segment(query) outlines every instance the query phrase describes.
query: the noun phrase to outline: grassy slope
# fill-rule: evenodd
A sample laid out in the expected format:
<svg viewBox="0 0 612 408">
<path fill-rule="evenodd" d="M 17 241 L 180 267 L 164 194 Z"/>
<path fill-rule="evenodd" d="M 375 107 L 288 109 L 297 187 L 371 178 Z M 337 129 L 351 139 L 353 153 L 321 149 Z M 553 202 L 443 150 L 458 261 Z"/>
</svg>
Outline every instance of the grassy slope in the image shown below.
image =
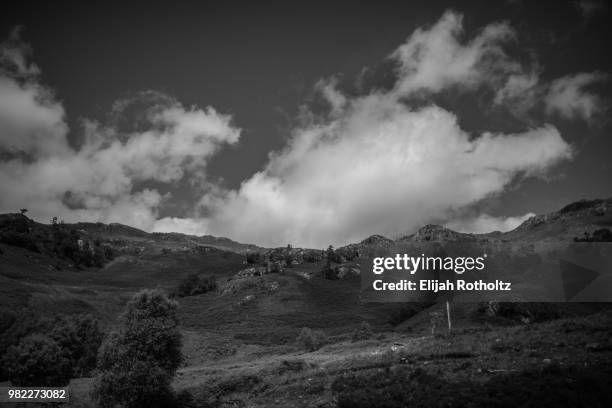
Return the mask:
<svg viewBox="0 0 612 408">
<path fill-rule="evenodd" d="M 321 269 L 323 265 L 306 263 L 280 274 L 273 274 L 251 280 L 234 293 L 213 293 L 181 299 L 179 310 L 184 329 L 186 362 L 176 381 L 177 388 L 192 390 L 200 399 L 218 393 L 220 400 L 238 400 L 253 406 L 330 406 L 334 397 L 330 387 L 335 378 L 346 373 L 376 373 L 387 368 L 406 365 L 420 367 L 448 377 L 449 381 L 467 380 L 485 382 L 492 378 L 547 364 L 595 364 L 600 361 L 610 362 L 610 314 L 587 317 L 575 317 L 550 323 L 497 328 L 471 320 L 469 307 L 454 307 L 457 333 L 450 338 L 430 338 L 428 309 L 395 328 L 388 324 L 390 317 L 401 314 L 400 305 L 364 305 L 359 302 L 359 283 L 357 279 L 334 281 L 303 277 Z M 162 241 L 147 234 L 116 227 L 104 230 L 105 237 L 128 247 L 120 256 L 101 270 L 73 270 L 46 255 L 0 245 L 0 305 L 12 307 L 30 307 L 45 313 L 94 311 L 110 323 L 126 300 L 137 290 L 154 287 L 172 288 L 186 275 L 193 272 L 214 274 L 222 284 L 244 266 L 242 255 L 221 250 L 207 251 L 193 250 L 199 244 L 168 236 Z M 317 352 L 305 353 L 296 349 L 293 340 L 303 325 L 326 331 L 329 344 Z M 577 235 L 582 227 L 564 219 L 555 224 L 534 227 L 538 239 L 552 234 Z M 378 339 L 356 343 L 350 343 L 350 332 L 363 320 L 369 321 L 378 333 Z M 85 395 L 90 380 L 75 380 L 76 392 Z M 517 241 L 535 232 L 517 231 Z M 280 284 L 277 290 L 268 290 L 272 282 Z"/>
<path fill-rule="evenodd" d="M 584 317 L 572 317 L 539 324 L 507 326 L 477 325 L 459 328 L 450 336 L 443 334 L 433 336 L 426 330 L 411 333 L 384 331 L 376 333 L 373 339 L 355 342 L 337 337 L 331 339 L 329 344 L 314 352 L 304 352 L 290 345 L 281 347 L 246 346 L 235 350 L 234 354 L 207 358 L 199 361 L 191 358 L 189 365 L 179 370 L 175 383 L 175 388 L 190 390 L 199 404 L 210 403 L 216 406 L 283 407 L 335 407 L 338 395 L 331 387 L 338 378 L 360 377 L 365 379 L 363 387 L 378 378 L 403 370 L 409 373 L 419 368 L 432 375 L 445 386 L 445 391 L 453 393 L 463 387 L 510 388 L 516 383 L 538 380 L 544 372 L 549 376 L 543 381 L 559 381 L 570 384 L 576 381 L 571 370 L 577 367 L 595 370 L 590 374 L 596 377 L 609 372 L 598 371 L 612 363 L 612 314 L 608 311 Z M 189 332 L 186 337 L 186 349 L 195 346 L 218 350 L 225 345 L 215 344 L 210 334 Z M 75 406 L 89 406 L 87 391 L 91 380 L 74 380 Z M 438 405 L 437 393 L 432 393 L 428 406 Z M 607 377 L 599 380 L 610 383 L 611 378 Z M 460 407 L 467 400 L 456 400 Z"/>
</svg>

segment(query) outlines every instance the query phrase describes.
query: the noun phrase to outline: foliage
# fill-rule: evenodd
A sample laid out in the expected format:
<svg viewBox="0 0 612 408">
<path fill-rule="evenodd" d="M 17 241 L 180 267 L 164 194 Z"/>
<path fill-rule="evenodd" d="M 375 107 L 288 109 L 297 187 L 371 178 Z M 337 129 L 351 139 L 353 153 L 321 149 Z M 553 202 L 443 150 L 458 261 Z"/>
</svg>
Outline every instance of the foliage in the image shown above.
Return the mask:
<svg viewBox="0 0 612 408">
<path fill-rule="evenodd" d="M 8 310 L 2 310 L 0 316 L 0 355 L 8 355 L 8 350 L 12 348 L 19 349 L 25 348 L 24 342 L 30 337 L 40 335 L 48 339 L 60 348 L 62 357 L 69 361 L 69 377 L 86 376 L 95 368 L 97 351 L 101 343 L 102 333 L 97 320 L 91 315 L 60 316 L 53 319 L 43 319 L 28 313 L 18 313 Z M 9 379 L 14 380 L 7 370 L 7 363 L 1 365 L 0 380 Z M 25 371 L 25 365 L 20 369 Z"/>
<path fill-rule="evenodd" d="M 64 386 L 68 384 L 72 374 L 70 356 L 66 349 L 62 348 L 57 342 L 49 337 L 39 333 L 35 333 L 27 336 L 21 340 L 19 344 L 9 348 L 4 359 L 4 364 L 9 377 L 13 385 L 22 386 Z"/>
<path fill-rule="evenodd" d="M 106 261 L 113 259 L 112 251 L 108 246 L 104 246 L 97 239 L 94 244 L 82 238 L 77 230 L 60 222 L 59 224 L 55 216 L 50 227 L 38 225 L 23 214 L 5 214 L 0 220 L 0 242 L 9 245 L 23 248 L 30 251 L 50 253 L 71 261 L 76 265 L 88 267 L 102 267 Z"/>
<path fill-rule="evenodd" d="M 598 366 L 584 367 L 563 367 L 556 365 L 509 374 L 496 376 L 484 383 L 464 380 L 453 382 L 445 380 L 438 375 L 433 375 L 420 368 L 414 370 L 404 365 L 373 374 L 350 374 L 337 378 L 332 385 L 332 391 L 336 394 L 339 408 L 351 407 L 374 408 L 460 406 L 481 407 L 509 407 L 522 406 L 545 407 L 600 407 L 609 406 L 612 400 L 609 390 L 612 385 L 612 369 L 604 363 Z"/>
<path fill-rule="evenodd" d="M 55 340 L 62 349 L 66 351 L 69 358 L 73 377 L 88 376 L 96 366 L 97 354 L 101 344 L 102 334 L 98 320 L 91 315 L 80 315 L 67 317 L 65 316 L 54 319 L 50 324 L 48 331 L 50 337 Z"/>
<path fill-rule="evenodd" d="M 95 380 L 93 395 L 101 407 L 160 407 L 173 405 L 175 397 L 171 387 L 171 381 L 182 360 L 181 351 L 181 336 L 178 325 L 177 304 L 169 299 L 159 290 L 151 291 L 145 290 L 135 295 L 128 304 L 125 311 L 121 316 L 118 328 L 107 336 L 102 345 L 98 358 L 98 367 L 101 373 Z"/>
<path fill-rule="evenodd" d="M 612 242 L 612 233 L 609 229 L 604 228 L 593 231 L 592 235 L 587 232 L 584 233 L 584 237 L 582 238 L 575 237 L 574 240 L 576 242 Z"/>
<path fill-rule="evenodd" d="M 203 276 L 196 274 L 190 274 L 180 283 L 178 287 L 176 292 L 179 297 L 193 296 L 213 291 L 217 289 L 217 284 L 216 279 L 212 276 Z"/>
<path fill-rule="evenodd" d="M 35 252 L 40 252 L 36 242 L 31 235 L 32 234 L 8 230 L 0 232 L 0 242 L 5 244 L 22 248 Z"/>
<path fill-rule="evenodd" d="M 343 262 L 343 258 L 341 254 L 338 251 L 334 250 L 333 246 L 331 244 L 325 251 L 326 264 L 328 267 L 333 263 L 341 263 Z"/>
<path fill-rule="evenodd" d="M 317 350 L 323 346 L 326 340 L 325 336 L 323 332 L 304 327 L 300 332 L 296 340 L 296 342 L 301 349 L 312 352 Z"/>
<path fill-rule="evenodd" d="M 264 258 L 260 252 L 248 252 L 246 255 L 246 260 L 247 264 L 260 264 L 262 263 Z"/>
<path fill-rule="evenodd" d="M 358 328 L 354 330 L 351 337 L 353 342 L 370 339 L 373 335 L 373 332 L 369 323 L 365 321 L 361 323 L 361 324 Z"/>
<path fill-rule="evenodd" d="M 555 303 L 537 302 L 487 302 L 479 305 L 478 312 L 486 315 L 490 317 L 500 317 L 504 319 L 519 321 L 527 323 L 541 322 L 560 318 L 562 315 L 558 307 Z"/>
</svg>

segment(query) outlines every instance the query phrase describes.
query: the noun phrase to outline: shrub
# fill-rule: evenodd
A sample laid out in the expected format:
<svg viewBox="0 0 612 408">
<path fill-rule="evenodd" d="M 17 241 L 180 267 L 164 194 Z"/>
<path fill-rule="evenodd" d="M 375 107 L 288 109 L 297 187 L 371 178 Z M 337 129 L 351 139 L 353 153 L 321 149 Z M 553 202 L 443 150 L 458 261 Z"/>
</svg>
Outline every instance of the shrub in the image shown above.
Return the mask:
<svg viewBox="0 0 612 408">
<path fill-rule="evenodd" d="M 300 348 L 309 351 L 316 351 L 324 345 L 326 339 L 324 334 L 320 331 L 313 330 L 305 326 L 300 332 L 296 340 L 296 342 Z"/>
<path fill-rule="evenodd" d="M 332 391 L 337 397 L 337 407 L 342 408 L 349 407 L 372 408 L 435 407 L 514 407 L 518 406 L 543 407 L 600 407 L 609 406 L 612 400 L 609 390 L 612 385 L 612 369 L 604 362 L 584 368 L 579 366 L 563 367 L 555 365 L 496 376 L 486 382 L 462 380 L 448 381 L 433 373 L 429 373 L 420 368 L 415 370 L 408 367 L 397 367 L 372 374 L 350 374 L 339 377 L 332 383 Z"/>
<path fill-rule="evenodd" d="M 612 233 L 609 229 L 604 228 L 593 231 L 592 235 L 587 232 L 584 233 L 584 237 L 582 238 L 575 237 L 574 240 L 576 242 L 612 242 Z"/>
<path fill-rule="evenodd" d="M 562 315 L 557 304 L 553 303 L 539 302 L 487 302 L 479 305 L 479 312 L 487 315 L 490 317 L 499 317 L 510 320 L 519 321 L 527 323 L 540 322 L 557 319 L 563 316 Z"/>
<path fill-rule="evenodd" d="M 361 324 L 352 334 L 352 340 L 353 342 L 370 339 L 373 335 L 373 332 L 369 323 L 364 321 Z"/>
<path fill-rule="evenodd" d="M 171 381 L 182 360 L 181 351 L 181 335 L 178 327 L 177 306 L 175 302 L 169 300 L 162 292 L 145 290 L 135 295 L 128 304 L 125 311 L 121 316 L 118 328 L 107 336 L 102 345 L 98 358 L 98 367 L 101 373 L 95 380 L 92 395 L 102 408 L 120 406 L 127 408 L 148 406 L 153 407 L 172 406 L 175 402 L 175 397 L 171 387 Z"/>
<path fill-rule="evenodd" d="M 18 386 L 64 386 L 68 384 L 72 372 L 68 353 L 54 340 L 44 335 L 38 333 L 27 336 L 16 346 L 11 346 L 8 350 L 7 354 L 4 359 L 4 362 L 8 376 L 12 384 Z"/>
<path fill-rule="evenodd" d="M 14 231 L 8 230 L 10 231 L 4 231 L 0 233 L 0 242 L 5 243 L 3 244 L 19 247 L 35 252 L 40 252 L 36 242 L 33 237 L 29 233 L 25 232 L 20 232 Z"/>
<path fill-rule="evenodd" d="M 11 347 L 21 348 L 26 346 L 21 344 L 27 340 L 28 336 L 41 335 L 53 341 L 61 350 L 61 355 L 69 361 L 69 377 L 87 376 L 95 367 L 98 349 L 101 343 L 102 334 L 97 319 L 90 315 L 61 316 L 54 319 L 41 319 L 30 314 L 16 313 L 4 309 L 0 314 L 0 355 L 6 355 Z M 0 381 L 9 378 L 5 363 L 1 364 Z"/>
<path fill-rule="evenodd" d="M 98 350 L 101 344 L 102 332 L 99 326 L 99 322 L 92 315 L 78 315 L 74 316 L 56 318 L 49 326 L 47 331 L 52 339 L 56 341 L 61 348 L 66 351 L 71 364 L 73 377 L 89 375 L 96 366 L 96 361 Z"/>
<path fill-rule="evenodd" d="M 246 260 L 248 264 L 259 264 L 263 261 L 263 257 L 261 253 L 257 252 L 248 252 L 246 255 Z"/>
<path fill-rule="evenodd" d="M 197 274 L 190 274 L 180 283 L 177 289 L 177 295 L 180 297 L 192 296 L 201 294 L 216 290 L 217 288 L 217 283 L 215 278 L 211 276 L 201 276 Z"/>
</svg>

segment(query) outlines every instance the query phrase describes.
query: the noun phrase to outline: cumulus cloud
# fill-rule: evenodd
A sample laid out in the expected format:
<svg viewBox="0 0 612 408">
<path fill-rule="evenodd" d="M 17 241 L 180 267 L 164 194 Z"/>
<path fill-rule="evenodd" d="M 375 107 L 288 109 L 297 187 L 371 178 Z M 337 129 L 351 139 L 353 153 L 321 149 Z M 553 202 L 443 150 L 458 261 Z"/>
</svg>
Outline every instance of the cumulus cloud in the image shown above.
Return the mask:
<svg viewBox="0 0 612 408">
<path fill-rule="evenodd" d="M 603 102 L 599 97 L 587 89 L 588 86 L 607 80 L 608 76 L 602 73 L 596 72 L 591 73 L 582 73 L 563 77 L 556 80 L 552 83 L 548 93 L 545 98 L 546 108 L 549 113 L 556 113 L 563 117 L 568 119 L 581 118 L 588 121 L 604 110 Z"/>
<path fill-rule="evenodd" d="M 450 221 L 444 225 L 448 228 L 459 232 L 468 233 L 487 233 L 495 231 L 499 231 L 504 232 L 513 230 L 525 221 L 535 215 L 534 213 L 528 213 L 521 216 L 509 217 L 496 217 L 486 214 L 482 214 L 476 217 L 454 220 Z"/>
<path fill-rule="evenodd" d="M 450 209 L 469 205 L 492 194 L 501 192 L 508 183 L 520 174 L 539 175 L 560 160 L 570 158 L 571 150 L 553 126 L 545 126 L 519 134 L 508 135 L 488 133 L 473 138 L 460 128 L 454 114 L 435 106 L 412 110 L 385 96 L 372 96 L 353 101 L 346 115 L 324 125 L 313 126 L 297 131 L 288 148 L 273 157 L 267 167 L 243 183 L 239 190 L 231 193 L 218 205 L 216 215 L 208 221 L 212 232 L 223 232 L 238 239 L 273 245 L 289 242 L 318 247 L 331 243 L 336 245 L 361 239 L 371 233 L 395 235 L 412 230 L 434 218 L 444 218 Z"/>
<path fill-rule="evenodd" d="M 446 219 L 452 209 L 468 206 L 491 195 L 501 193 L 507 185 L 518 177 L 540 176 L 558 162 L 571 158 L 572 150 L 553 125 L 546 124 L 515 134 L 492 132 L 474 135 L 460 128 L 456 115 L 434 104 L 416 108 L 405 102 L 412 97 L 458 87 L 466 90 L 507 81 L 510 75 L 523 72 L 519 64 L 504 53 L 501 44 L 515 36 L 506 24 L 491 24 L 470 40 L 462 41 L 461 15 L 449 12 L 428 29 L 419 29 L 391 55 L 398 62 L 397 83 L 388 91 L 377 90 L 363 96 L 349 97 L 336 88 L 336 80 L 319 83 L 319 88 L 331 107 L 328 116 L 311 115 L 305 124 L 294 131 L 286 147 L 272 155 L 264 169 L 243 182 L 238 190 L 230 191 L 209 203 L 213 215 L 205 219 L 207 230 L 214 234 L 224 234 L 240 240 L 269 245 L 293 244 L 320 247 L 330 243 L 337 245 L 357 240 L 374 233 L 393 235 L 409 232 L 433 219 Z"/>
<path fill-rule="evenodd" d="M 0 135 L 0 151 L 16 154 L 40 156 L 64 155 L 70 152 L 65 138 L 68 128 L 64 121 L 65 112 L 61 104 L 54 100 L 52 91 L 38 83 L 36 79 L 40 71 L 35 65 L 28 63 L 27 56 L 31 51 L 28 46 L 21 41 L 19 35 L 19 30 L 15 29 L 11 34 L 10 38 L 0 44 Z"/>
<path fill-rule="evenodd" d="M 28 47 L 21 46 L 17 36 L 0 46 L 0 60 L 3 64 L 0 79 L 0 153 L 0 184 L 2 188 L 0 207 L 5 212 L 27 206 L 34 217 L 45 219 L 57 216 L 68 221 L 109 221 L 122 222 L 150 230 L 156 221 L 159 207 L 166 197 L 155 189 L 138 187 L 141 183 L 154 181 L 162 183 L 176 182 L 195 175 L 202 178 L 208 159 L 224 144 L 232 144 L 238 142 L 240 131 L 232 125 L 230 117 L 217 112 L 212 108 L 185 107 L 174 99 L 164 98 L 163 102 L 149 104 L 143 113 L 144 117 L 138 130 L 123 132 L 115 126 L 107 126 L 91 120 L 83 120 L 82 142 L 77 148 L 68 142 L 64 110 L 51 91 L 39 82 L 39 70 L 34 70 L 27 62 Z M 131 102 L 124 101 L 123 108 Z"/>
<path fill-rule="evenodd" d="M 461 128 L 457 115 L 428 101 L 428 96 L 451 89 L 469 92 L 484 86 L 500 91 L 494 102 L 502 106 L 526 90 L 538 87 L 538 77 L 504 52 L 504 45 L 517 36 L 505 22 L 488 25 L 471 38 L 464 38 L 461 14 L 447 12 L 431 27 L 418 29 L 390 56 L 396 64 L 396 84 L 386 90 L 377 89 L 357 96 L 343 93 L 336 78 L 320 81 L 315 87 L 330 106 L 325 113 L 306 112 L 283 149 L 272 153 L 262 170 L 243 181 L 238 189 L 227 190 L 206 180 L 206 163 L 223 145 L 237 143 L 240 133 L 229 117 L 210 109 L 187 108 L 171 97 L 148 105 L 134 130 L 125 131 L 120 120 L 109 124 L 85 120 L 83 144 L 76 148 L 67 142 L 63 108 L 52 98 L 31 97 L 33 108 L 20 111 L 26 119 L 38 109 L 59 109 L 54 118 L 59 130 L 45 138 L 46 144 L 34 138 L 41 136 L 24 128 L 29 119 L 14 128 L 27 138 L 18 143 L 4 136 L 0 148 L 9 153 L 9 159 L 0 162 L 0 182 L 3 188 L 0 206 L 3 210 L 20 208 L 27 202 L 32 214 L 45 217 L 56 215 L 69 220 L 94 220 L 123 222 L 152 231 L 221 235 L 262 245 L 295 245 L 315 247 L 346 244 L 376 233 L 392 236 L 407 233 L 432 220 L 448 220 L 454 210 L 468 207 L 489 196 L 501 193 L 516 178 L 544 176 L 555 164 L 572 157 L 572 149 L 552 124 L 543 123 L 509 135 L 494 130 L 476 135 Z M 159 219 L 159 209 L 170 197 L 152 188 L 140 188 L 142 182 L 175 183 L 186 179 L 207 186 L 189 218 L 169 217 Z M 461 224 L 466 228 L 507 229 L 518 219 L 481 218 Z M 2 75 L 26 100 L 29 86 L 39 86 L 36 74 L 26 79 Z M 129 110 L 130 100 L 116 103 L 113 110 L 120 116 Z M 33 160 L 19 155 L 26 152 Z"/>
<path fill-rule="evenodd" d="M 496 83 L 502 75 L 520 70 L 520 65 L 506 55 L 502 48 L 503 44 L 515 38 L 515 32 L 505 23 L 496 23 L 488 25 L 474 38 L 462 44 L 461 39 L 463 32 L 462 15 L 448 10 L 438 22 L 428 29 L 419 28 L 392 54 L 399 64 L 398 70 L 399 78 L 396 84 L 396 92 L 407 96 L 417 91 L 428 91 L 437 92 L 449 86 L 456 85 L 465 88 L 473 88 L 483 83 Z"/>
</svg>

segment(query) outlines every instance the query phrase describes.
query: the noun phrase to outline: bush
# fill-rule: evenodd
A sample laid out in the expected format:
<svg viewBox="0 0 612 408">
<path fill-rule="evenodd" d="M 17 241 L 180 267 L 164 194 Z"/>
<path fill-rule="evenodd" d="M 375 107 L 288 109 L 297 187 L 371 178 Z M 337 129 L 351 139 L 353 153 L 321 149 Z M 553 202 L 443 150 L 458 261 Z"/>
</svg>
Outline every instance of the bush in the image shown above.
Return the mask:
<svg viewBox="0 0 612 408">
<path fill-rule="evenodd" d="M 500 317 L 508 320 L 519 321 L 527 323 L 541 322 L 560 318 L 562 315 L 557 304 L 553 303 L 539 302 L 487 302 L 479 305 L 478 312 L 484 313 L 490 317 Z"/>
<path fill-rule="evenodd" d="M 29 233 L 25 232 L 20 232 L 14 231 L 8 230 L 10 231 L 4 231 L 0 233 L 0 242 L 5 243 L 3 244 L 19 247 L 35 252 L 39 252 L 39 249 L 35 240 Z"/>
<path fill-rule="evenodd" d="M 102 345 L 98 358 L 98 367 L 102 373 L 96 378 L 93 389 L 93 397 L 102 408 L 120 406 L 125 408 L 136 407 L 164 407 L 176 404 L 175 397 L 171 387 L 171 381 L 182 360 L 181 351 L 181 336 L 178 325 L 177 306 L 175 302 L 171 301 L 160 291 L 142 291 L 134 296 L 127 306 L 125 312 L 121 315 L 119 327 L 108 335 Z"/>
<path fill-rule="evenodd" d="M 371 327 L 369 323 L 364 321 L 361 324 L 352 334 L 352 340 L 353 342 L 370 339 L 373 335 L 373 333 Z"/>
<path fill-rule="evenodd" d="M 180 283 L 177 289 L 177 295 L 180 297 L 192 296 L 201 294 L 216 290 L 217 288 L 217 283 L 215 278 L 211 276 L 201 276 L 197 274 L 190 274 Z"/>
<path fill-rule="evenodd" d="M 61 348 L 66 351 L 72 368 L 72 377 L 78 377 L 89 375 L 96 366 L 97 354 L 101 344 L 102 332 L 99 326 L 99 322 L 92 315 L 76 315 L 78 316 L 63 317 L 57 318 L 49 324 L 47 331 L 52 339 L 56 341 Z"/>
<path fill-rule="evenodd" d="M 486 382 L 462 380 L 454 381 L 447 381 L 438 374 L 429 373 L 421 369 L 412 369 L 406 366 L 390 369 L 372 374 L 350 374 L 339 377 L 332 383 L 332 391 L 337 397 L 337 407 L 342 408 L 354 407 L 367 408 L 442 407 L 524 407 L 599 407 L 610 406 L 612 399 L 609 389 L 612 385 L 612 370 L 608 364 L 601 363 L 587 367 L 564 367 L 553 365 L 540 369 L 534 369 L 496 376 Z"/>
<path fill-rule="evenodd" d="M 54 319 L 42 319 L 28 313 L 16 313 L 9 310 L 2 310 L 0 316 L 0 355 L 6 355 L 11 347 L 20 348 L 29 335 L 43 335 L 54 342 L 61 350 L 62 356 L 68 359 L 70 364 L 70 377 L 86 376 L 95 368 L 97 352 L 101 343 L 102 333 L 97 320 L 90 315 L 61 316 Z M 0 381 L 10 378 L 5 364 L 0 364 Z"/>
<path fill-rule="evenodd" d="M 248 252 L 246 255 L 246 260 L 248 264 L 258 264 L 262 263 L 263 259 L 263 257 L 261 253 L 257 252 Z"/>
<path fill-rule="evenodd" d="M 296 342 L 300 348 L 311 352 L 317 350 L 323 346 L 325 342 L 325 335 L 320 331 L 313 330 L 307 327 L 303 327 L 296 340 Z"/>
<path fill-rule="evenodd" d="M 612 232 L 608 229 L 604 228 L 593 231 L 592 235 L 587 232 L 584 233 L 584 237 L 582 238 L 575 237 L 574 240 L 576 242 L 612 242 Z"/>
<path fill-rule="evenodd" d="M 64 386 L 68 384 L 72 373 L 69 353 L 64 349 L 54 340 L 44 335 L 38 333 L 27 336 L 16 346 L 11 346 L 8 351 L 4 359 L 5 368 L 12 384 L 18 386 Z"/>
</svg>

